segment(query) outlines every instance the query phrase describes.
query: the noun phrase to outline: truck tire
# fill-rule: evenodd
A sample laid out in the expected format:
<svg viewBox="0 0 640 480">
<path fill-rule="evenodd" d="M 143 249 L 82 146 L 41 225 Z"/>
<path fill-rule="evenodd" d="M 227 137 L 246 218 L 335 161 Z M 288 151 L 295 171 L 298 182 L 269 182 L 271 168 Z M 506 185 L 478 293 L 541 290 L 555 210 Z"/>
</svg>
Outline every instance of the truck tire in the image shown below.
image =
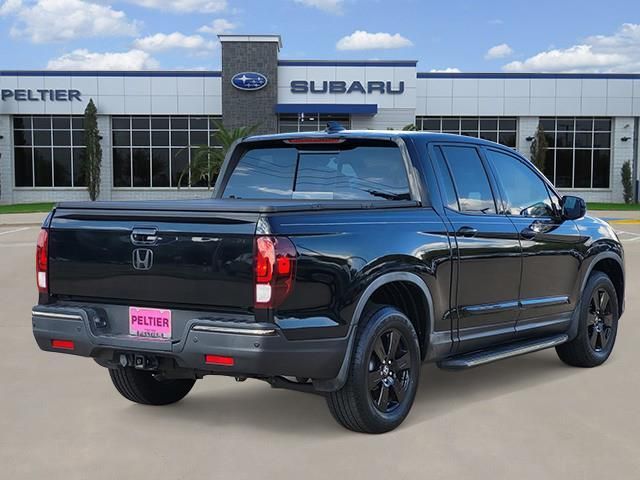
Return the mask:
<svg viewBox="0 0 640 480">
<path fill-rule="evenodd" d="M 133 402 L 146 405 L 165 405 L 177 402 L 187 395 L 195 383 L 194 379 L 156 380 L 152 373 L 147 371 L 142 371 L 127 367 L 120 367 L 115 369 L 109 369 L 111 379 L 115 387 L 122 396 Z"/>
<path fill-rule="evenodd" d="M 358 333 L 346 383 L 340 390 L 328 394 L 327 401 L 331 413 L 340 424 L 352 431 L 366 433 L 383 433 L 393 430 L 403 422 L 411 409 L 418 387 L 420 363 L 420 349 L 417 334 L 410 320 L 400 311 L 394 307 L 377 305 L 365 312 L 359 323 Z"/>
<path fill-rule="evenodd" d="M 617 293 L 609 277 L 601 272 L 594 272 L 590 277 L 582 294 L 578 323 L 578 332 L 576 337 L 571 341 L 556 347 L 557 354 L 563 362 L 571 366 L 587 368 L 598 366 L 607 360 L 613 349 L 617 333 L 619 311 Z"/>
</svg>

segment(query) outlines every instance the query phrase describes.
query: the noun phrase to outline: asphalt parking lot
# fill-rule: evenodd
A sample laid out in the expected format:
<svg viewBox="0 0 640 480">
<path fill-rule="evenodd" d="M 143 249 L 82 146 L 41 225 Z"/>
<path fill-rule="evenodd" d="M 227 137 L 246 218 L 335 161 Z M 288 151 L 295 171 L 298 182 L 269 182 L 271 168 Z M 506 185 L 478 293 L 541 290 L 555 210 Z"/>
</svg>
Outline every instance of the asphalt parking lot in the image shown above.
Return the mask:
<svg viewBox="0 0 640 480">
<path fill-rule="evenodd" d="M 164 479 L 224 478 L 233 479 L 302 478 L 306 480 L 334 478 L 401 478 L 636 479 L 640 474 L 640 224 L 616 224 L 626 248 L 627 302 L 613 355 L 603 367 L 585 370 L 562 365 L 553 349 L 458 373 L 444 372 L 429 364 L 423 368 L 420 390 L 410 417 L 397 431 L 378 437 L 351 433 L 335 424 L 322 397 L 270 388 L 265 382 L 235 383 L 232 379 L 209 377 L 199 382 L 186 400 L 168 407 L 145 407 L 129 403 L 114 391 L 106 371 L 88 359 L 39 352 L 31 335 L 30 310 L 35 300 L 33 264 L 37 227 L 0 226 L 0 479 L 115 479 L 145 478 Z"/>
</svg>

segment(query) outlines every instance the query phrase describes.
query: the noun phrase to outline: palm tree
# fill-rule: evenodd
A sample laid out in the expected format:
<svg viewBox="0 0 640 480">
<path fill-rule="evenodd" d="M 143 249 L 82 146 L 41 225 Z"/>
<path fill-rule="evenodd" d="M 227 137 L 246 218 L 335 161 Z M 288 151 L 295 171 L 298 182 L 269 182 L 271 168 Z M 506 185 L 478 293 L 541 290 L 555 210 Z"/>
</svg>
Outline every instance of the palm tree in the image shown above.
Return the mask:
<svg viewBox="0 0 640 480">
<path fill-rule="evenodd" d="M 214 184 L 223 162 L 229 150 L 235 141 L 245 137 L 251 135 L 258 126 L 240 127 L 232 129 L 228 129 L 219 121 L 214 122 L 217 131 L 211 135 L 213 142 L 213 146 L 202 145 L 197 147 L 192 154 L 191 162 L 189 166 L 182 171 L 178 180 L 178 188 L 180 188 L 184 178 L 191 179 L 191 185 L 198 183 L 200 181 L 205 181 L 209 190 Z"/>
</svg>

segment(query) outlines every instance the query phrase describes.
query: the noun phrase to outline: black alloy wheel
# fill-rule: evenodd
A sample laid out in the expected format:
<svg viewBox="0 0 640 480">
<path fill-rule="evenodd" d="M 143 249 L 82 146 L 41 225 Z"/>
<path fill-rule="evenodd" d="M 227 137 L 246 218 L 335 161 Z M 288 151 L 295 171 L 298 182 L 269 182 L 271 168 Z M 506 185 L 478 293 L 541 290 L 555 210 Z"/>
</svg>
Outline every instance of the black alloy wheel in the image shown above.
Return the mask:
<svg viewBox="0 0 640 480">
<path fill-rule="evenodd" d="M 367 433 L 383 433 L 392 430 L 400 425 L 407 416 L 414 402 L 419 382 L 421 358 L 421 352 L 416 327 L 406 315 L 394 306 L 384 305 L 370 305 L 360 317 L 357 335 L 346 381 L 343 387 L 328 394 L 326 398 L 330 410 L 335 419 L 345 427 L 353 431 Z"/>
<path fill-rule="evenodd" d="M 604 272 L 596 271 L 591 274 L 584 289 L 579 303 L 574 315 L 574 321 L 578 323 L 574 338 L 566 343 L 557 346 L 556 350 L 561 360 L 569 365 L 578 367 L 589 368 L 601 365 L 608 359 L 613 350 L 617 334 L 619 314 L 618 294 L 611 280 Z"/>
<path fill-rule="evenodd" d="M 371 399 L 375 407 L 383 413 L 390 413 L 399 406 L 405 397 L 411 381 L 411 363 L 407 340 L 399 330 L 391 329 L 382 333 L 375 341 L 369 360 L 369 370 L 368 383 Z"/>
<path fill-rule="evenodd" d="M 607 349 L 608 344 L 612 337 L 613 327 L 613 320 L 612 303 L 609 293 L 603 288 L 597 288 L 593 293 L 590 300 L 588 317 L 587 318 L 587 332 L 590 345 L 595 352 L 601 352 Z"/>
</svg>

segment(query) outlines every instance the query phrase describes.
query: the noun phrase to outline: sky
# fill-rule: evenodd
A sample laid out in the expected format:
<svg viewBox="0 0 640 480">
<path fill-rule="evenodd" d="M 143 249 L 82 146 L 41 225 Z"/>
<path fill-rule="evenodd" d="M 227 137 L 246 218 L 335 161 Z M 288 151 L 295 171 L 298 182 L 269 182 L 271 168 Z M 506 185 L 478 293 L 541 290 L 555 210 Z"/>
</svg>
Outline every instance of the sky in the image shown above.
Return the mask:
<svg viewBox="0 0 640 480">
<path fill-rule="evenodd" d="M 369 60 L 373 59 L 418 60 L 418 71 L 507 72 L 640 72 L 640 0 L 488 1 L 366 0 L 0 0 L 0 69 L 135 70 L 220 70 L 220 47 L 217 34 L 281 34 L 283 43 L 280 58 L 291 59 Z"/>
</svg>

